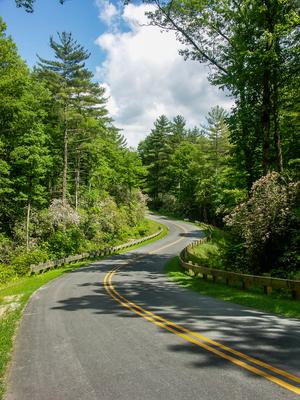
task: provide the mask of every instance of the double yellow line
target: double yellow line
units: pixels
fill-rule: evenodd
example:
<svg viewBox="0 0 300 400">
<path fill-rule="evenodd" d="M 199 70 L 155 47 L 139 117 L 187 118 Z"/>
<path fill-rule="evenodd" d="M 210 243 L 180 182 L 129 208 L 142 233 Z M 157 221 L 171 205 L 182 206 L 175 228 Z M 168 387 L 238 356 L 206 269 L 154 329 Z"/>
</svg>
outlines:
<svg viewBox="0 0 300 400">
<path fill-rule="evenodd" d="M 126 308 L 139 315 L 150 322 L 176 335 L 229 361 L 236 365 L 254 373 L 290 391 L 300 395 L 300 387 L 294 385 L 283 380 L 277 376 L 283 377 L 293 382 L 300 383 L 300 377 L 294 375 L 290 373 L 270 365 L 262 361 L 242 353 L 196 332 L 191 331 L 188 329 L 149 311 L 145 309 L 121 295 L 114 287 L 112 283 L 113 276 L 125 265 L 132 261 L 128 261 L 127 263 L 117 267 L 107 273 L 104 279 L 104 286 L 109 295 Z M 180 238 L 175 241 L 147 254 L 152 254 L 175 244 L 184 239 Z M 147 255 L 141 255 L 134 259 L 136 260 L 147 257 Z M 174 224 L 182 229 L 184 228 L 176 224 Z M 261 366 L 263 369 L 256 368 Z M 272 375 L 271 373 L 278 375 L 276 376 Z"/>
</svg>

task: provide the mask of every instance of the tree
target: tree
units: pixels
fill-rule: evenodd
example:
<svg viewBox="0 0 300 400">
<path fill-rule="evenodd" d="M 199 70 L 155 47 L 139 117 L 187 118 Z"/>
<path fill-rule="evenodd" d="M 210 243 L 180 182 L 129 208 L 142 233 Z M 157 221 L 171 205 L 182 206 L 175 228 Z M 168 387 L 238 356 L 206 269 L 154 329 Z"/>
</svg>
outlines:
<svg viewBox="0 0 300 400">
<path fill-rule="evenodd" d="M 211 155 L 211 159 L 213 163 L 215 168 L 215 172 L 217 173 L 223 158 L 223 161 L 230 148 L 229 141 L 229 128 L 226 121 L 226 112 L 221 106 L 216 106 L 211 109 L 206 117 L 207 125 L 203 127 L 204 133 L 209 141 L 209 151 Z"/>
<path fill-rule="evenodd" d="M 19 137 L 18 143 L 10 154 L 13 166 L 13 171 L 15 175 L 14 186 L 16 193 L 15 201 L 26 204 L 26 219 L 25 226 L 26 248 L 29 249 L 30 218 L 32 206 L 38 207 L 47 204 L 46 188 L 43 179 L 46 174 L 47 168 L 51 165 L 51 161 L 46 144 L 47 138 L 44 132 L 44 125 L 35 123 L 32 128 Z"/>
<path fill-rule="evenodd" d="M 183 116 L 179 115 L 177 115 L 172 121 L 170 125 L 171 134 L 170 139 L 171 145 L 174 151 L 179 144 L 185 139 L 186 135 L 186 122 Z"/>
<path fill-rule="evenodd" d="M 153 202 L 154 206 L 159 206 L 159 196 L 167 190 L 168 184 L 168 180 L 166 172 L 168 165 L 171 149 L 169 141 L 170 129 L 170 123 L 165 115 L 161 115 L 154 123 L 154 127 L 144 141 L 139 144 L 138 150 L 145 166 L 147 167 L 148 174 L 147 183 L 147 190 Z"/>
<path fill-rule="evenodd" d="M 168 30 L 174 30 L 179 41 L 186 46 L 180 53 L 186 58 L 190 58 L 209 65 L 211 69 L 210 79 L 212 83 L 229 90 L 236 100 L 238 117 L 235 121 L 235 142 L 239 147 L 240 155 L 245 157 L 244 166 L 248 168 L 248 175 L 254 178 L 255 174 L 251 169 L 251 160 L 247 160 L 247 152 L 261 154 L 260 174 L 272 169 L 281 171 L 283 167 L 280 129 L 280 115 L 286 82 L 298 74 L 300 68 L 296 64 L 297 45 L 299 17 L 295 0 L 259 0 L 251 1 L 243 0 L 239 2 L 233 0 L 215 1 L 207 0 L 195 2 L 191 0 L 177 1 L 165 1 L 155 0 L 149 2 L 156 5 L 156 11 L 148 13 L 152 24 Z M 259 147 L 260 153 L 256 152 Z"/>
<path fill-rule="evenodd" d="M 0 73 L 1 77 L 0 84 L 1 95 L 0 106 L 0 124 L 1 128 L 0 137 L 0 150 L 2 154 L 1 166 L 1 209 L 0 216 L 3 228 L 7 232 L 11 232 L 16 222 L 21 216 L 25 205 L 26 211 L 26 241 L 28 246 L 28 238 L 31 204 L 40 203 L 45 199 L 45 182 L 41 182 L 45 172 L 44 162 L 47 151 L 47 145 L 44 133 L 44 120 L 45 116 L 44 103 L 49 99 L 49 94 L 43 85 L 30 76 L 30 72 L 17 53 L 16 47 L 12 40 L 5 35 L 5 24 L 0 20 Z"/>
<path fill-rule="evenodd" d="M 62 32 L 58 34 L 59 42 L 56 42 L 51 36 L 50 41 L 50 46 L 53 50 L 55 55 L 55 60 L 46 60 L 40 57 L 38 65 L 37 75 L 45 80 L 52 93 L 55 112 L 63 137 L 63 163 L 62 186 L 62 201 L 64 205 L 67 201 L 68 183 L 68 165 L 70 133 L 77 134 L 75 142 L 85 141 L 85 136 L 79 132 L 85 132 L 85 127 L 81 125 L 86 123 L 85 119 L 87 116 L 98 117 L 104 117 L 107 113 L 103 106 L 105 102 L 103 97 L 104 89 L 95 84 L 91 81 L 92 73 L 85 68 L 85 61 L 89 58 L 90 54 L 79 44 L 73 38 L 71 33 Z M 77 186 L 79 180 L 78 176 L 79 172 L 79 149 L 77 146 L 76 156 Z"/>
<path fill-rule="evenodd" d="M 277 172 L 272 172 L 263 177 L 253 184 L 249 199 L 245 202 L 239 204 L 225 220 L 231 231 L 235 235 L 238 245 L 231 256 L 231 260 L 235 265 L 240 263 L 242 268 L 243 263 L 249 272 L 254 273 L 270 272 L 271 270 L 279 267 L 278 262 L 283 254 L 287 243 L 291 243 L 296 230 L 292 230 L 293 225 L 296 227 L 293 210 L 299 197 L 299 183 L 293 182 L 281 176 Z M 299 218 L 296 225 L 299 231 Z M 298 239 L 298 250 L 299 252 L 299 236 Z M 299 268 L 299 258 L 298 263 L 296 270 Z"/>
</svg>

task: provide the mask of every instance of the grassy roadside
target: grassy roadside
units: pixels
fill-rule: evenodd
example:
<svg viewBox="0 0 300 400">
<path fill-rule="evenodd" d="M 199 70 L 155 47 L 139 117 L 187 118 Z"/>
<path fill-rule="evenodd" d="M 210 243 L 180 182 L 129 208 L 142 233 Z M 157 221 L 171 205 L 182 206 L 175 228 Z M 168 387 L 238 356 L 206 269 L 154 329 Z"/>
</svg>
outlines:
<svg viewBox="0 0 300 400">
<path fill-rule="evenodd" d="M 38 289 L 50 281 L 64 274 L 89 264 L 95 260 L 93 259 L 67 265 L 67 266 L 51 270 L 42 274 L 30 276 L 26 276 L 10 282 L 0 287 L 0 399 L 4 397 L 6 381 L 6 372 L 11 356 L 14 338 L 16 334 L 18 323 L 22 315 L 23 310 L 32 294 Z M 126 252 L 145 245 L 160 239 L 168 233 L 167 227 L 155 221 L 151 221 L 149 225 L 149 229 L 144 236 L 148 236 L 156 232 L 161 226 L 163 230 L 160 235 L 156 237 L 139 244 L 134 245 L 118 252 L 119 253 Z"/>
<path fill-rule="evenodd" d="M 250 291 L 246 291 L 220 283 L 215 283 L 211 281 L 207 281 L 200 278 L 190 276 L 183 271 L 180 266 L 178 257 L 175 257 L 166 264 L 165 271 L 169 278 L 184 287 L 205 295 L 226 301 L 254 308 L 261 311 L 270 312 L 285 317 L 300 318 L 300 310 L 299 301 L 287 299 L 275 294 L 267 295 Z"/>
<path fill-rule="evenodd" d="M 202 230 L 205 235 L 210 237 L 209 241 L 201 244 L 190 249 L 189 252 L 188 260 L 198 264 L 204 266 L 211 268 L 220 269 L 224 269 L 223 257 L 222 256 L 224 248 L 228 245 L 229 241 L 229 236 L 227 233 L 216 227 L 199 223 L 197 226 Z"/>
</svg>

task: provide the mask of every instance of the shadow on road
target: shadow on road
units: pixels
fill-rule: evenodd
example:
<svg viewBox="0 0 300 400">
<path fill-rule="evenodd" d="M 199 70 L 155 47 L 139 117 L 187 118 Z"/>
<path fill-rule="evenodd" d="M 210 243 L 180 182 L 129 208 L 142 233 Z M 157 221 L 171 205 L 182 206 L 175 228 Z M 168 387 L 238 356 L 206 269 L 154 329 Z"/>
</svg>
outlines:
<svg viewBox="0 0 300 400">
<path fill-rule="evenodd" d="M 174 254 L 153 255 L 138 253 L 128 253 L 119 255 L 73 272 L 72 274 L 78 274 L 78 283 L 74 283 L 76 287 L 76 296 L 61 300 L 52 310 L 64 310 L 68 312 L 86 309 L 95 314 L 106 315 L 108 314 L 123 318 L 141 318 L 137 314 L 123 307 L 108 295 L 103 285 L 103 275 L 120 263 L 125 262 L 135 256 L 144 256 L 144 258 L 130 263 L 114 276 L 113 281 L 114 288 L 123 296 L 144 308 L 190 329 L 254 357 L 261 359 L 275 366 L 292 371 L 297 374 L 300 369 L 300 321 L 285 319 L 230 303 L 203 296 L 178 286 L 174 283 L 167 280 L 163 272 L 163 266 Z M 201 353 L 199 360 L 191 365 L 196 368 L 223 366 L 227 368 L 237 368 L 232 364 L 188 342 L 183 341 L 182 344 L 168 346 L 169 351 L 176 352 Z M 171 334 L 161 328 L 157 327 L 161 331 Z"/>
</svg>

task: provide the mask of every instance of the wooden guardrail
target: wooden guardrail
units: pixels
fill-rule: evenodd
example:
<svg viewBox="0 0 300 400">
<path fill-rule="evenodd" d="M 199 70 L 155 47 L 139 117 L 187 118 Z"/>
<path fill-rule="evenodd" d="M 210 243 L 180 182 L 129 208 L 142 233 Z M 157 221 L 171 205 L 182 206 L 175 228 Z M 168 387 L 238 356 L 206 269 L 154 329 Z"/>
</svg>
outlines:
<svg viewBox="0 0 300 400">
<path fill-rule="evenodd" d="M 206 237 L 198 240 L 192 243 L 182 250 L 179 257 L 181 266 L 190 273 L 206 279 L 210 276 L 214 282 L 218 279 L 226 280 L 225 281 L 228 286 L 233 283 L 241 283 L 242 289 L 247 289 L 254 285 L 257 286 L 263 287 L 265 293 L 270 294 L 273 289 L 286 289 L 291 291 L 293 299 L 300 299 L 300 280 L 293 280 L 277 278 L 265 276 L 250 275 L 205 267 L 191 261 L 189 261 L 189 257 L 196 257 L 189 252 L 195 246 L 208 241 L 210 239 Z"/>
<path fill-rule="evenodd" d="M 77 255 L 70 256 L 60 259 L 48 261 L 44 263 L 35 264 L 30 266 L 30 273 L 33 274 L 38 273 L 54 268 L 78 261 L 91 258 L 95 258 L 112 254 L 116 252 L 130 247 L 137 244 L 142 243 L 158 236 L 162 233 L 163 229 L 161 227 L 158 231 L 151 235 L 138 239 L 132 240 L 129 242 L 116 246 L 107 247 L 101 250 L 98 250 Z"/>
</svg>

